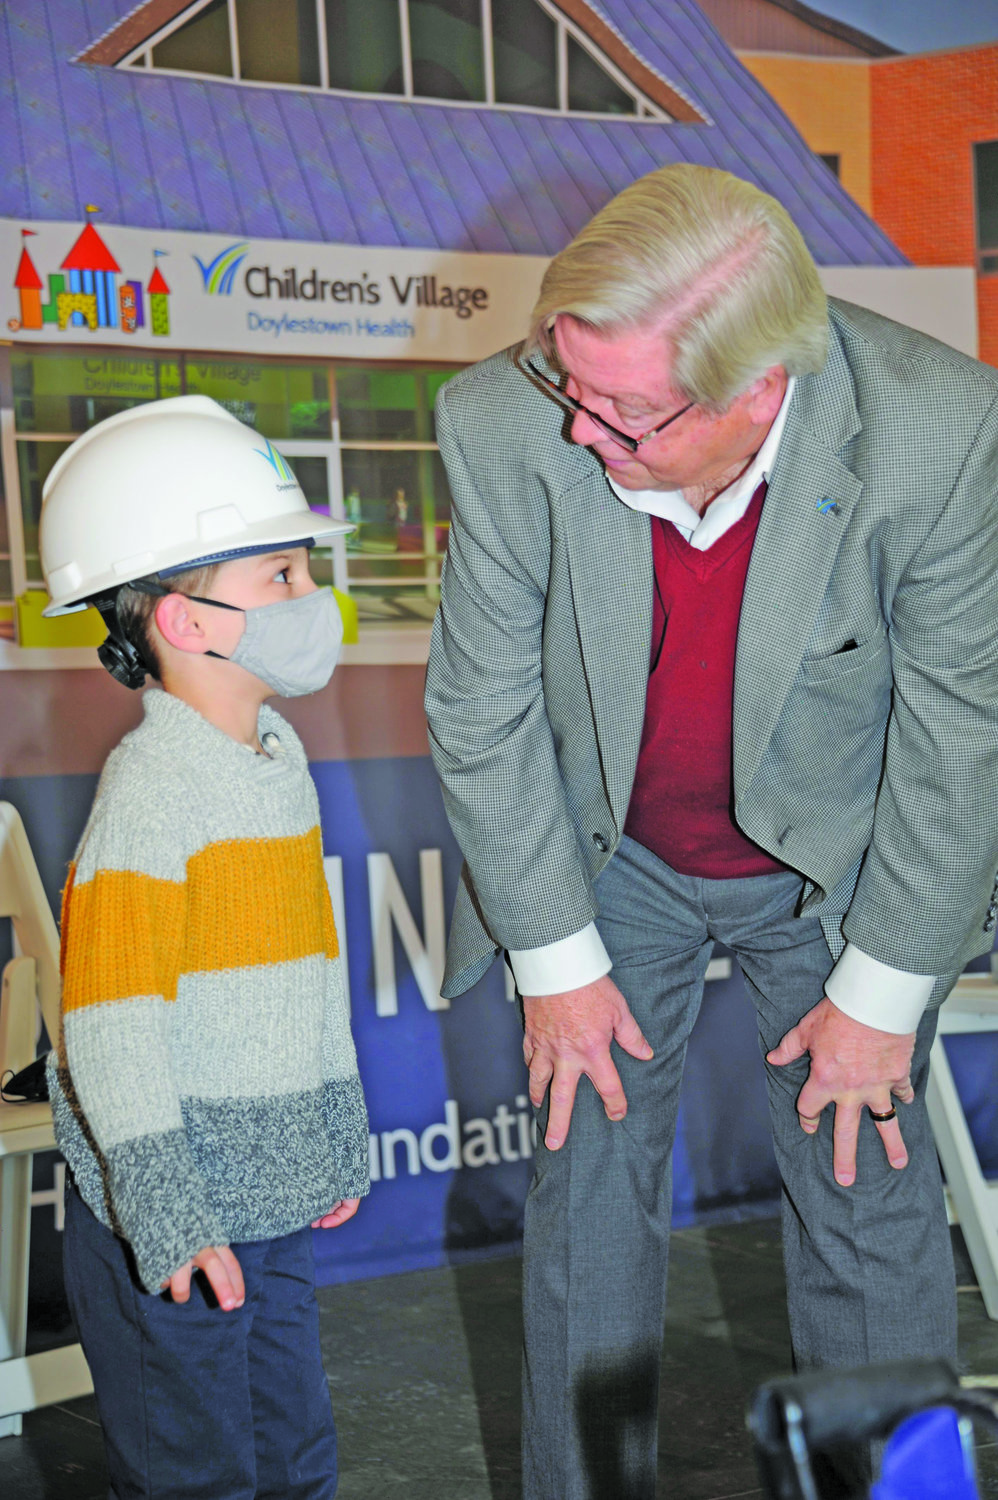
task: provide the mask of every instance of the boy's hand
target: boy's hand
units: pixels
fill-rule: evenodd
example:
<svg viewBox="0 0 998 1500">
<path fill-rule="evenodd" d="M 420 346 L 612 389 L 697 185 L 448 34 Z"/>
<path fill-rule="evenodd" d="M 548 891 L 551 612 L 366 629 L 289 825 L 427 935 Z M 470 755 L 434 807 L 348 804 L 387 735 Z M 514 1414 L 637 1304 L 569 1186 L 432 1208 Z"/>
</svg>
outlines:
<svg viewBox="0 0 998 1500">
<path fill-rule="evenodd" d="M 245 1299 L 245 1290 L 241 1269 L 237 1259 L 228 1246 L 207 1247 L 172 1274 L 169 1279 L 161 1284 L 164 1290 L 169 1289 L 173 1302 L 182 1304 L 189 1300 L 192 1268 L 196 1267 L 203 1271 L 222 1309 L 228 1311 L 241 1307 Z"/>
<path fill-rule="evenodd" d="M 337 1227 L 353 1217 L 359 1206 L 360 1198 L 346 1198 L 338 1201 L 327 1214 L 312 1223 L 313 1228 L 329 1229 Z"/>
</svg>

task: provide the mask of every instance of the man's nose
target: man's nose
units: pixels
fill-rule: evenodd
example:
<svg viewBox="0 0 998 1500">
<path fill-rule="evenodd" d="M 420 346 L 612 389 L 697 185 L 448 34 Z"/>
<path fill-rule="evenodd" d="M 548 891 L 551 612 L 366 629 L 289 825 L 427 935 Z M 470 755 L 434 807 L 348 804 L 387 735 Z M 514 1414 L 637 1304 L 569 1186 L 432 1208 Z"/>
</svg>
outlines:
<svg viewBox="0 0 998 1500">
<path fill-rule="evenodd" d="M 588 446 L 601 439 L 605 439 L 607 435 L 603 429 L 584 411 L 578 411 L 574 413 L 570 428 L 570 437 L 573 442 L 582 446 Z"/>
</svg>

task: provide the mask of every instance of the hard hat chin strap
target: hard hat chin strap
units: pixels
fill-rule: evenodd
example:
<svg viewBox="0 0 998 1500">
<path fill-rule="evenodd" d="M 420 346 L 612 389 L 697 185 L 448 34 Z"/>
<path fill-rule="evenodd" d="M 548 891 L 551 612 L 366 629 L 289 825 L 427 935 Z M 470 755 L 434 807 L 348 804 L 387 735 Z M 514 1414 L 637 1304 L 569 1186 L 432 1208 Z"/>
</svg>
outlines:
<svg viewBox="0 0 998 1500">
<path fill-rule="evenodd" d="M 99 661 L 115 680 L 133 690 L 141 689 L 151 668 L 144 653 L 129 637 L 123 628 L 117 607 L 118 590 L 111 594 L 94 598 L 92 602 L 100 614 L 107 628 L 107 636 L 97 649 Z"/>
<path fill-rule="evenodd" d="M 188 594 L 182 590 L 170 589 L 152 579 L 138 579 L 130 582 L 128 586 L 136 591 L 153 597 L 164 598 L 175 592 L 192 601 L 236 612 L 247 613 L 242 608 L 220 600 Z M 204 654 L 220 660 L 230 659 L 209 649 Z"/>
<path fill-rule="evenodd" d="M 147 675 L 157 676 L 158 672 L 141 645 L 133 640 L 124 627 L 118 611 L 119 588 L 113 592 L 94 597 L 90 601 L 100 614 L 107 628 L 107 637 L 97 648 L 99 661 L 115 680 L 133 690 L 139 690 L 144 686 Z M 151 579 L 129 580 L 127 586 L 136 592 L 155 597 L 166 597 L 177 590 L 171 590 Z M 244 613 L 238 606 L 200 596 L 184 595 L 194 601 Z M 206 654 L 221 660 L 229 659 L 209 650 Z"/>
</svg>

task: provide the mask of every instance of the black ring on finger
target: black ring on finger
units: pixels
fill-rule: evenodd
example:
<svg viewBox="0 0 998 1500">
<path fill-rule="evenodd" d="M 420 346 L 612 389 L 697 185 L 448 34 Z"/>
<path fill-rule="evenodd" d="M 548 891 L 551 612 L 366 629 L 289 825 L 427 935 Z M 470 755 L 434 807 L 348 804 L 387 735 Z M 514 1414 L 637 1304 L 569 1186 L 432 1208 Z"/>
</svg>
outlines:
<svg viewBox="0 0 998 1500">
<path fill-rule="evenodd" d="M 883 1123 L 896 1118 L 897 1112 L 896 1107 L 892 1106 L 887 1112 L 881 1113 L 876 1112 L 869 1106 L 867 1106 L 870 1115 L 873 1120 L 878 1123 Z"/>
</svg>

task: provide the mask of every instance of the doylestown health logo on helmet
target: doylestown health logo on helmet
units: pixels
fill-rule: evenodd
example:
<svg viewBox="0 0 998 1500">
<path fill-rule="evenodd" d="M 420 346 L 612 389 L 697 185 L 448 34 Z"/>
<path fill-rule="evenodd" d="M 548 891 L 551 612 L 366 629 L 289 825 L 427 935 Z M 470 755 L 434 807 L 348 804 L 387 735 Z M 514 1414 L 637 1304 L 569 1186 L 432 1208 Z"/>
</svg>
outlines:
<svg viewBox="0 0 998 1500">
<path fill-rule="evenodd" d="M 257 449 L 253 450 L 264 458 L 272 467 L 279 480 L 284 481 L 277 486 L 279 491 L 297 488 L 297 479 L 282 455 L 275 449 L 270 440 L 265 438 L 266 450 Z"/>
<path fill-rule="evenodd" d="M 198 266 L 202 276 L 204 291 L 211 295 L 231 295 L 235 276 L 239 266 L 248 253 L 249 243 L 244 241 L 233 244 L 225 248 L 207 265 L 196 255 L 192 257 Z"/>
</svg>

